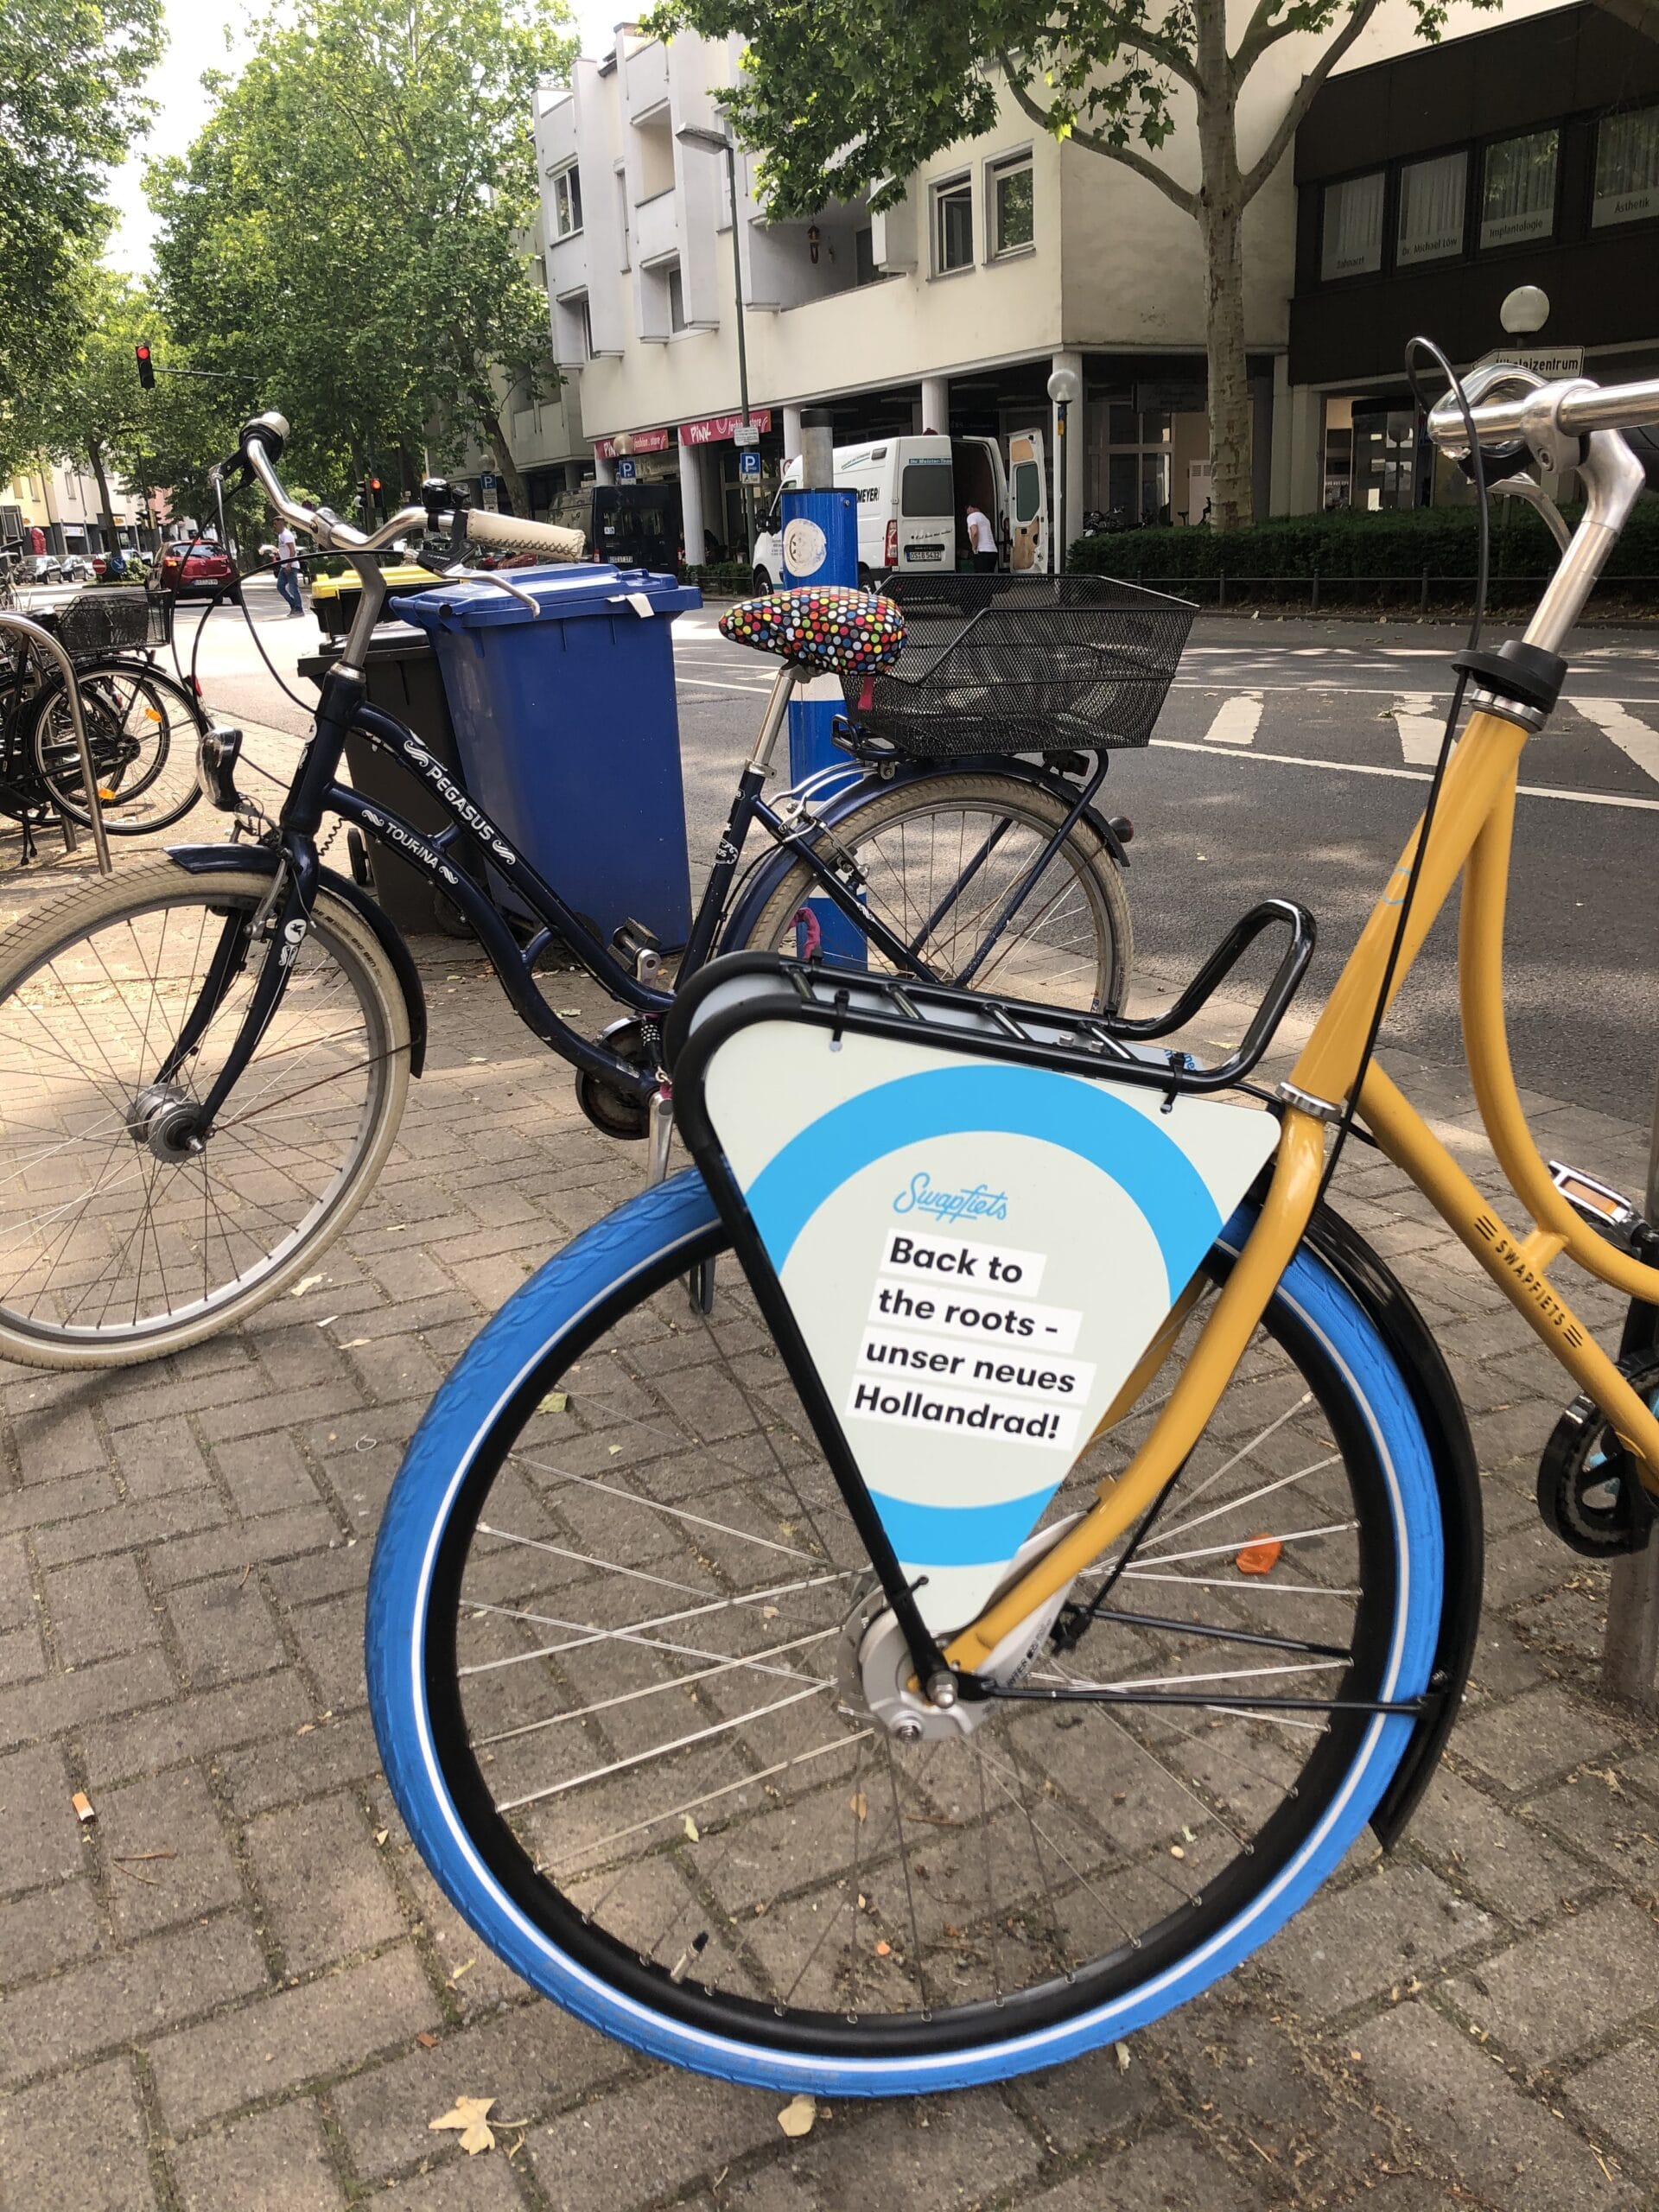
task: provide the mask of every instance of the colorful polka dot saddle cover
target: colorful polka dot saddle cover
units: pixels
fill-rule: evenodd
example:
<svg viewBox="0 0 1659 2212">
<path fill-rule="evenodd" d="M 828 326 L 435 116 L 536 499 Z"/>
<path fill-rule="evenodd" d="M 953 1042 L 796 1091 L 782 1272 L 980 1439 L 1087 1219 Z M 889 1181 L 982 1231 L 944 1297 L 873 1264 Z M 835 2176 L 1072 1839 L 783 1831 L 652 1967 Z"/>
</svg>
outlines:
<svg viewBox="0 0 1659 2212">
<path fill-rule="evenodd" d="M 773 653 L 803 665 L 843 675 L 874 675 L 891 666 L 902 651 L 906 633 L 903 614 L 893 602 L 872 592 L 843 587 L 807 586 L 777 592 L 734 605 L 719 620 L 721 633 L 735 642 Z"/>
</svg>

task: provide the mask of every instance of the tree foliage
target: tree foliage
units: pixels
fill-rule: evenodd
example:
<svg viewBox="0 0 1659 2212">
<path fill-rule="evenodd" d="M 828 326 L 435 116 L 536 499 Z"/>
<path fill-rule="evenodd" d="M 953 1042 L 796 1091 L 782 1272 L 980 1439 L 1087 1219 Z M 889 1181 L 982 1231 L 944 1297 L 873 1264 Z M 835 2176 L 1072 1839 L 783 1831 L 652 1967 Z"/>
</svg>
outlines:
<svg viewBox="0 0 1659 2212">
<path fill-rule="evenodd" d="M 31 447 L 55 460 L 89 464 L 99 486 L 101 518 L 107 530 L 113 531 L 112 490 L 117 485 L 141 486 L 143 468 L 140 459 L 145 397 L 137 385 L 133 347 L 149 328 L 152 318 L 145 298 L 133 281 L 94 262 L 79 270 L 69 292 L 71 313 L 60 332 L 57 353 L 30 386 L 19 417 Z"/>
<path fill-rule="evenodd" d="M 1216 521 L 1229 527 L 1250 519 L 1249 397 L 1246 368 L 1242 226 L 1244 210 L 1279 166 L 1318 89 L 1376 12 L 1381 0 L 1258 0 L 1233 38 L 1224 0 L 935 0 L 920 35 L 915 0 L 664 0 L 651 21 L 657 29 L 741 35 L 747 42 L 739 86 L 726 98 L 739 136 L 764 156 L 764 188 L 779 214 L 796 217 L 864 190 L 876 209 L 895 203 L 918 166 L 950 144 L 994 127 L 1002 86 L 1039 128 L 1131 170 L 1199 225 L 1205 266 L 1205 331 Z M 1305 70 L 1262 144 L 1240 151 L 1238 99 L 1253 70 L 1287 38 Z M 1448 0 L 1410 0 L 1421 35 L 1438 37 Z"/>
<path fill-rule="evenodd" d="M 29 449 L 19 417 L 32 383 L 57 354 L 75 311 L 74 279 L 101 246 L 110 213 L 102 198 L 106 170 L 120 162 L 144 111 L 141 86 L 160 48 L 160 0 L 5 0 L 0 10 L 0 476 Z"/>
<path fill-rule="evenodd" d="M 528 274 L 522 249 L 537 200 L 532 128 L 537 86 L 566 70 L 573 53 L 564 0 L 300 0 L 291 16 L 270 26 L 241 72 L 212 79 L 215 109 L 188 155 L 152 168 L 149 193 L 162 225 L 156 251 L 169 323 L 196 365 L 251 375 L 260 404 L 277 406 L 294 422 L 302 473 L 339 493 L 368 471 L 411 485 L 425 446 L 474 435 L 494 449 L 511 492 L 515 486 L 491 372 L 543 391 L 552 385 L 545 296 Z"/>
</svg>

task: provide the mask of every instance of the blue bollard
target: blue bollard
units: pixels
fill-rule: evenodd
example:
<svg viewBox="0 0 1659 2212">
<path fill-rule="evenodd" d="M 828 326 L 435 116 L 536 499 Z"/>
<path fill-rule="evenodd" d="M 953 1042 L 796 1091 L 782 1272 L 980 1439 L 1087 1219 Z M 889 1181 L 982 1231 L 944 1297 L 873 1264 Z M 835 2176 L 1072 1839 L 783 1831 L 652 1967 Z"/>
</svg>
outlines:
<svg viewBox="0 0 1659 2212">
<path fill-rule="evenodd" d="M 858 585 L 857 494 L 850 491 L 787 489 L 782 498 L 785 585 Z M 831 733 L 836 718 L 846 711 L 838 680 L 828 676 L 817 678 L 791 702 L 789 710 L 790 773 L 792 785 L 828 767 L 849 767 L 849 755 L 834 743 Z M 818 945 L 826 957 L 861 966 L 868 964 L 866 939 L 830 899 L 820 895 L 807 902 L 817 926 Z M 810 931 L 798 931 L 798 941 L 810 938 Z M 799 945 L 804 954 L 811 949 L 810 942 Z"/>
</svg>

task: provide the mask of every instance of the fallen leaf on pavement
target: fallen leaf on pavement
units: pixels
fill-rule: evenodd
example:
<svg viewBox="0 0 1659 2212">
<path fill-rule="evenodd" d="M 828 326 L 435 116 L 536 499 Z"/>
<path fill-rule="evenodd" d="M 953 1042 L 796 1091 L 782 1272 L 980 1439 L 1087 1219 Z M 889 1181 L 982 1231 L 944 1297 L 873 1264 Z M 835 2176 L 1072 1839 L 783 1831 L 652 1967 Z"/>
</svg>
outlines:
<svg viewBox="0 0 1659 2212">
<path fill-rule="evenodd" d="M 788 2138 L 796 2139 L 804 2137 L 810 2132 L 817 2116 L 817 2105 L 815 2097 L 809 2094 L 802 2094 L 794 2097 L 779 2113 L 779 2126 Z"/>
<path fill-rule="evenodd" d="M 429 2050 L 436 2048 L 439 2038 L 426 2031 L 416 2033 L 416 2040 L 418 2045 L 423 2049 Z"/>
<path fill-rule="evenodd" d="M 429 2122 L 429 2132 L 445 2130 L 459 2131 L 461 2148 L 472 2156 L 494 2148 L 495 2136 L 486 2120 L 496 2101 L 493 2098 L 460 2096 L 450 2111 Z"/>
<path fill-rule="evenodd" d="M 700 1831 L 694 1819 L 688 1814 L 683 1817 L 683 1831 L 688 1839 L 694 1843 L 700 1840 Z"/>
<path fill-rule="evenodd" d="M 305 1294 L 310 1290 L 323 1283 L 327 1279 L 323 1274 L 317 1273 L 304 1276 L 288 1294 L 292 1297 L 297 1298 Z"/>
</svg>

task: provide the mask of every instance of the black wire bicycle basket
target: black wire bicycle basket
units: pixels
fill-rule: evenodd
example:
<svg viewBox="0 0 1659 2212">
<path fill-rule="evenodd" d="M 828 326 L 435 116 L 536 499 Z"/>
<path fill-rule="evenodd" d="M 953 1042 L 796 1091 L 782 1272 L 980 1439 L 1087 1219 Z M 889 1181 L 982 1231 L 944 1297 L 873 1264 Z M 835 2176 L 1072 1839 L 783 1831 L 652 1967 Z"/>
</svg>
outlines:
<svg viewBox="0 0 1659 2212">
<path fill-rule="evenodd" d="M 143 585 L 90 587 L 62 609 L 56 619 L 56 634 L 60 644 L 73 657 L 86 658 L 112 652 L 136 652 L 167 645 L 171 639 L 172 607 L 168 601 L 151 594 Z"/>
<path fill-rule="evenodd" d="M 880 588 L 904 613 L 908 637 L 897 666 L 874 677 L 849 674 L 842 678 L 854 747 L 913 759 L 1147 745 L 1179 661 L 1196 609 L 1193 604 L 1120 581 L 1088 575 L 891 575 Z"/>
</svg>

